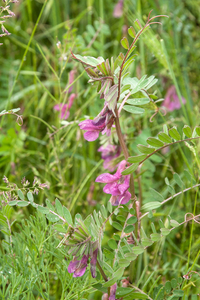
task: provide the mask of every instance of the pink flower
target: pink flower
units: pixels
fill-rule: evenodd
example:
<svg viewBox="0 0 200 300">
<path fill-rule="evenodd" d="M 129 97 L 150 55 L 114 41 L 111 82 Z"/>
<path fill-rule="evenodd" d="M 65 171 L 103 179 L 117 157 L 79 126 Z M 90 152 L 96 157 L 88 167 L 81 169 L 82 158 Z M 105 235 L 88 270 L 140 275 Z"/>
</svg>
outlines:
<svg viewBox="0 0 200 300">
<path fill-rule="evenodd" d="M 104 159 L 103 167 L 111 172 L 115 170 L 117 166 L 116 163 L 115 165 L 113 159 L 119 156 L 121 152 L 121 148 L 118 146 L 109 144 L 105 146 L 101 146 L 98 150 L 98 152 L 101 152 L 101 156 L 103 160 Z"/>
<path fill-rule="evenodd" d="M 76 256 L 70 263 L 68 267 L 68 272 L 70 273 L 74 273 L 73 276 L 74 277 L 79 277 L 83 276 L 86 270 L 88 264 L 89 254 L 87 255 L 83 255 L 82 259 L 81 260 L 77 260 Z M 90 268 L 92 276 L 94 279 L 96 276 L 96 264 L 97 260 L 98 248 L 93 251 L 92 256 L 90 262 Z"/>
<path fill-rule="evenodd" d="M 181 108 L 181 104 L 178 95 L 177 95 L 175 86 L 171 86 L 167 91 L 167 93 L 164 100 L 162 104 L 162 106 L 165 106 L 168 111 L 172 111 L 177 110 Z M 186 102 L 185 98 L 183 96 L 182 99 L 183 104 L 187 103 Z"/>
<path fill-rule="evenodd" d="M 130 178 L 130 175 L 124 175 L 120 174 L 125 170 L 126 165 L 126 161 L 124 159 L 119 165 L 117 171 L 114 175 L 107 173 L 102 174 L 96 178 L 96 182 L 106 183 L 106 184 L 103 189 L 104 192 L 112 195 L 109 201 L 113 204 L 112 205 L 116 206 L 120 204 L 125 204 L 130 200 L 131 196 L 130 192 L 128 191 Z"/>
<path fill-rule="evenodd" d="M 59 111 L 60 111 L 60 117 L 61 119 L 65 119 L 66 120 L 69 116 L 70 115 L 69 111 L 73 103 L 76 96 L 76 94 L 72 93 L 69 97 L 68 103 L 64 104 L 60 103 L 61 104 L 57 104 L 54 106 L 54 110 Z"/>
<path fill-rule="evenodd" d="M 115 18 L 120 18 L 123 14 L 123 4 L 124 0 L 119 0 L 117 4 L 116 4 L 114 8 L 113 15 Z"/>
<path fill-rule="evenodd" d="M 99 136 L 99 134 L 101 131 L 103 135 L 104 134 L 106 133 L 108 137 L 111 133 L 111 128 L 113 124 L 114 120 L 113 114 L 107 107 L 107 103 L 105 106 L 98 116 L 93 120 L 86 120 L 79 123 L 80 129 L 85 130 L 88 132 L 84 133 L 84 138 L 88 141 L 92 141 L 96 140 Z"/>
<path fill-rule="evenodd" d="M 79 261 L 80 260 L 76 260 L 76 257 L 71 261 L 68 267 L 68 272 L 70 273 L 74 273 L 73 276 L 74 277 L 81 277 L 85 272 L 87 267 L 87 263 L 89 256 L 90 255 L 83 255 L 82 259 Z"/>
</svg>

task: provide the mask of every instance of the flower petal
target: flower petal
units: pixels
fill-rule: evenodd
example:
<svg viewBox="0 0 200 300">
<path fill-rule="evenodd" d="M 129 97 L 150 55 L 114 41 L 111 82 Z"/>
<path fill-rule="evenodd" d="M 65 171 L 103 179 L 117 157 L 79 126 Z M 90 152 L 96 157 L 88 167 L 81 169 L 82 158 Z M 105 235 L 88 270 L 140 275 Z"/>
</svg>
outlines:
<svg viewBox="0 0 200 300">
<path fill-rule="evenodd" d="M 88 131 L 85 133 L 84 134 L 84 138 L 88 141 L 95 141 L 99 136 L 99 131 L 98 131 L 92 130 L 94 131 Z"/>
<path fill-rule="evenodd" d="M 68 272 L 70 273 L 74 273 L 77 267 L 80 262 L 79 260 L 72 260 L 69 265 L 68 268 Z"/>
<path fill-rule="evenodd" d="M 107 183 L 111 183 L 117 180 L 118 178 L 115 177 L 115 175 L 112 175 L 108 173 L 104 173 L 100 175 L 96 178 L 95 182 L 96 180 L 96 182 Z"/>
</svg>

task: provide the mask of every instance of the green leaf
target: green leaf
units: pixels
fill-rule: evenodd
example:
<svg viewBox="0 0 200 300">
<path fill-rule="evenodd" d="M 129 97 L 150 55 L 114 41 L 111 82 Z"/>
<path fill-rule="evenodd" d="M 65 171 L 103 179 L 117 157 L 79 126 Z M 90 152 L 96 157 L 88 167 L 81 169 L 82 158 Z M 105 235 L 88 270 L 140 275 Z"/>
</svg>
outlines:
<svg viewBox="0 0 200 300">
<path fill-rule="evenodd" d="M 164 144 L 163 142 L 155 138 L 151 137 L 147 139 L 147 143 L 151 146 L 158 148 L 162 147 Z"/>
<path fill-rule="evenodd" d="M 175 174 L 174 172 L 173 177 L 177 185 L 181 188 L 183 188 L 184 184 L 180 177 L 176 172 Z"/>
<path fill-rule="evenodd" d="M 149 296 L 145 294 L 138 292 L 134 292 L 130 294 L 130 296 L 128 295 L 122 298 L 125 300 L 129 300 L 138 299 L 142 300 L 145 299 L 149 299 Z"/>
<path fill-rule="evenodd" d="M 29 202 L 27 201 L 18 201 L 17 204 L 17 206 L 22 207 L 28 206 L 29 204 Z"/>
<path fill-rule="evenodd" d="M 130 208 L 129 212 L 131 213 L 129 214 L 135 215 L 135 210 L 136 209 Z"/>
<path fill-rule="evenodd" d="M 55 227 L 53 228 L 59 232 L 63 233 L 67 233 L 67 228 L 65 228 L 65 226 L 61 224 L 56 224 L 52 227 Z"/>
<path fill-rule="evenodd" d="M 108 292 L 107 291 L 107 288 L 104 288 L 102 284 L 98 283 L 94 284 L 92 284 L 92 287 L 104 293 Z"/>
<path fill-rule="evenodd" d="M 149 188 L 150 192 L 154 199 L 155 200 L 160 201 L 158 202 L 162 202 L 164 199 L 164 197 L 158 192 L 152 188 Z"/>
<path fill-rule="evenodd" d="M 134 30 L 133 26 L 130 26 L 128 29 L 128 33 L 130 36 L 130 37 L 134 38 L 136 34 L 135 30 Z"/>
<path fill-rule="evenodd" d="M 108 208 L 109 213 L 113 213 L 112 212 L 113 207 L 110 201 L 108 201 L 107 206 L 107 210 Z"/>
<path fill-rule="evenodd" d="M 142 153 L 146 154 L 150 154 L 155 151 L 155 148 L 153 148 L 139 144 L 140 145 L 137 145 L 138 150 Z"/>
<path fill-rule="evenodd" d="M 187 125 L 185 125 L 183 129 L 184 134 L 189 138 L 193 137 L 192 136 L 192 132 L 191 128 Z"/>
<path fill-rule="evenodd" d="M 68 224 L 71 225 L 73 225 L 73 223 L 71 215 L 68 209 L 64 206 L 63 207 L 63 216 Z"/>
<path fill-rule="evenodd" d="M 124 110 L 133 114 L 141 114 L 145 112 L 146 111 L 142 108 L 134 106 L 126 105 L 124 105 L 123 108 Z"/>
<path fill-rule="evenodd" d="M 148 238 L 143 238 L 141 239 L 142 245 L 142 246 L 147 247 L 152 245 L 153 244 L 152 240 L 151 240 Z"/>
<path fill-rule="evenodd" d="M 24 195 L 22 191 L 20 190 L 18 190 L 17 193 L 20 199 L 23 200 L 24 200 Z"/>
<path fill-rule="evenodd" d="M 125 102 L 131 105 L 137 105 L 135 106 L 140 105 L 141 105 L 141 106 L 146 104 L 150 102 L 149 98 L 136 98 L 132 99 L 130 98 Z"/>
<path fill-rule="evenodd" d="M 113 237 L 116 241 L 119 241 L 120 240 L 120 236 L 118 234 L 114 234 Z"/>
<path fill-rule="evenodd" d="M 125 259 L 120 259 L 118 263 L 119 263 L 119 266 L 124 267 L 126 267 L 130 265 L 130 261 L 129 261 Z"/>
<path fill-rule="evenodd" d="M 170 129 L 169 132 L 170 136 L 174 139 L 177 140 L 181 140 L 181 137 L 179 133 L 176 128 L 177 127 L 174 127 Z"/>
<path fill-rule="evenodd" d="M 113 227 L 120 231 L 122 231 L 123 228 L 121 224 L 117 222 L 113 222 L 112 225 Z"/>
<path fill-rule="evenodd" d="M 154 202 L 150 202 L 143 205 L 141 209 L 144 210 L 149 210 L 147 211 L 152 210 L 159 208 L 162 204 L 161 203 L 157 201 L 152 201 Z"/>
<path fill-rule="evenodd" d="M 117 280 L 117 278 L 113 278 L 107 281 L 107 282 L 103 284 L 103 287 L 109 287 L 115 284 Z"/>
<path fill-rule="evenodd" d="M 130 261 L 134 261 L 137 257 L 137 255 L 133 253 L 130 252 L 125 254 L 125 258 Z"/>
<path fill-rule="evenodd" d="M 29 191 L 27 194 L 28 201 L 29 200 L 32 204 L 34 202 L 34 198 L 32 192 Z"/>
<path fill-rule="evenodd" d="M 128 49 L 129 48 L 129 44 L 127 38 L 125 37 L 121 40 L 121 44 L 123 48 Z"/>
<path fill-rule="evenodd" d="M 167 143 L 172 143 L 172 140 L 171 139 L 166 133 L 162 132 L 163 133 L 159 133 L 158 136 L 158 137 L 162 142 Z"/>
<path fill-rule="evenodd" d="M 49 212 L 49 208 L 38 205 L 38 208 L 37 206 L 38 211 L 39 211 L 43 214 L 48 214 Z"/>
<path fill-rule="evenodd" d="M 150 236 L 152 241 L 157 241 L 161 240 L 162 237 L 161 236 L 159 233 L 152 233 Z"/>
<path fill-rule="evenodd" d="M 133 164 L 129 167 L 124 170 L 121 174 L 124 175 L 128 175 L 134 172 L 137 168 L 139 164 L 138 163 L 134 163 L 136 164 Z"/>
<path fill-rule="evenodd" d="M 126 220 L 126 218 L 124 216 L 120 215 L 116 217 L 116 219 L 122 222 L 125 222 Z"/>
<path fill-rule="evenodd" d="M 138 255 L 144 252 L 144 250 L 145 250 L 143 246 L 136 246 L 132 248 L 133 253 L 137 255 Z"/>
<path fill-rule="evenodd" d="M 173 227 L 178 227 L 179 225 L 179 223 L 175 220 L 170 220 L 170 225 Z"/>
<path fill-rule="evenodd" d="M 108 246 L 113 250 L 117 249 L 117 244 L 115 240 L 114 239 L 110 239 L 109 241 L 108 239 Z"/>
<path fill-rule="evenodd" d="M 144 153 L 143 155 L 139 155 L 130 157 L 128 158 L 128 162 L 133 163 L 141 162 L 142 160 L 146 158 L 146 156 Z"/>
<path fill-rule="evenodd" d="M 57 222 L 59 219 L 59 217 L 51 213 L 50 213 L 46 215 L 46 217 L 49 221 L 53 222 Z"/>
<path fill-rule="evenodd" d="M 133 225 L 130 225 L 126 226 L 126 228 L 124 230 L 125 233 L 129 233 L 134 231 L 135 227 Z"/>
<path fill-rule="evenodd" d="M 200 127 L 196 127 L 195 130 L 198 136 L 200 136 Z"/>
<path fill-rule="evenodd" d="M 184 291 L 179 289 L 180 290 L 175 290 L 173 291 L 173 295 L 180 297 L 183 297 L 184 295 Z"/>
<path fill-rule="evenodd" d="M 171 232 L 170 229 L 166 228 L 161 228 L 160 230 L 162 235 L 165 236 L 166 236 Z"/>
<path fill-rule="evenodd" d="M 57 198 L 55 201 L 55 203 L 56 209 L 59 216 L 63 217 L 63 207 L 61 203 Z"/>
<path fill-rule="evenodd" d="M 177 281 L 174 277 L 171 281 L 171 285 L 173 289 L 177 287 Z"/>
<path fill-rule="evenodd" d="M 12 200 L 14 201 L 9 201 L 8 205 L 9 203 L 9 206 L 13 206 L 17 205 L 18 201 L 16 200 Z"/>
<path fill-rule="evenodd" d="M 130 217 L 127 221 L 127 224 L 135 224 L 137 221 L 137 217 L 135 216 Z"/>
<path fill-rule="evenodd" d="M 166 293 L 170 293 L 171 289 L 171 285 L 170 281 L 167 281 L 165 284 L 165 291 Z"/>
<path fill-rule="evenodd" d="M 124 267 L 120 267 L 122 268 L 117 269 L 117 272 L 116 270 L 112 276 L 114 278 L 120 279 L 118 278 L 122 279 L 121 278 L 124 272 Z"/>
</svg>

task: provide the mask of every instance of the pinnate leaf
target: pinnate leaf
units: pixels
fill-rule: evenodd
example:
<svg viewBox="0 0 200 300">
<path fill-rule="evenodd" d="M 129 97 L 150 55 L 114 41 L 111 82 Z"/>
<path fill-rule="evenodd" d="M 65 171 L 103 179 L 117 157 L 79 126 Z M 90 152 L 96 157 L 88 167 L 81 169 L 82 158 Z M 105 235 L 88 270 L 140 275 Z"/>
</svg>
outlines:
<svg viewBox="0 0 200 300">
<path fill-rule="evenodd" d="M 146 111 L 142 108 L 128 105 L 124 105 L 123 108 L 124 110 L 133 114 L 141 114 L 145 112 Z"/>
<path fill-rule="evenodd" d="M 128 162 L 133 163 L 141 162 L 142 160 L 146 158 L 146 157 L 145 153 L 144 155 L 140 155 L 134 156 L 128 158 Z"/>
</svg>

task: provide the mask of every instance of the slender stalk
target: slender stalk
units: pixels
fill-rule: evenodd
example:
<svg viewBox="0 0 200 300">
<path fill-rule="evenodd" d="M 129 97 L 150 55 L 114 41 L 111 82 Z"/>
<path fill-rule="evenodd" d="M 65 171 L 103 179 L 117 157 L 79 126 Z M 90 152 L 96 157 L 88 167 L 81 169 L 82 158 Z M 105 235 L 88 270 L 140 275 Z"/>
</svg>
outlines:
<svg viewBox="0 0 200 300">
<path fill-rule="evenodd" d="M 106 283 L 108 280 L 108 279 L 101 266 L 98 260 L 97 260 L 96 264 L 102 276 Z M 110 287 L 108 287 L 108 298 L 110 295 Z"/>
</svg>

